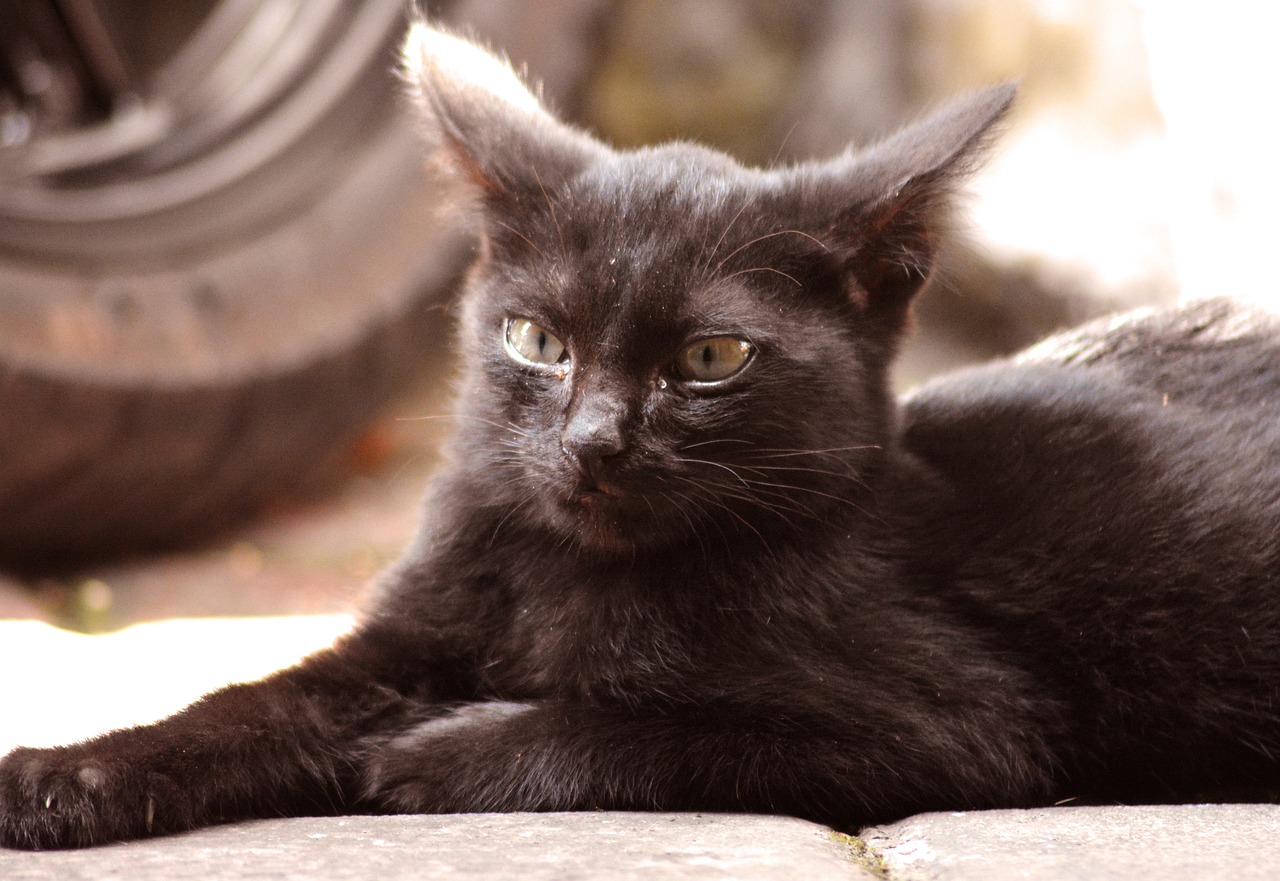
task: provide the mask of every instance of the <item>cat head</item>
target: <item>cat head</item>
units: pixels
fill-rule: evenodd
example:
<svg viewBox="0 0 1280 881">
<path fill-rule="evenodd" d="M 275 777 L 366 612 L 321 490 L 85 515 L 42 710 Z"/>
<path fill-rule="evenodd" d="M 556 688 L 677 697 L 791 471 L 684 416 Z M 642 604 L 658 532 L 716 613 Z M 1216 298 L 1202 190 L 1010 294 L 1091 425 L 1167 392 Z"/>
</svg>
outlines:
<svg viewBox="0 0 1280 881">
<path fill-rule="evenodd" d="M 608 554 L 682 544 L 731 548 L 862 516 L 874 503 L 868 489 L 893 432 L 893 406 L 885 374 L 906 325 L 910 303 L 930 274 L 952 193 L 1013 98 L 1013 86 L 1000 86 L 966 97 L 870 149 L 818 163 L 768 170 L 746 168 L 718 152 L 685 143 L 620 152 L 554 118 L 507 64 L 468 42 L 418 23 L 406 44 L 406 65 L 432 153 L 460 176 L 483 216 L 484 252 L 465 295 L 462 334 L 466 457 L 512 528 L 542 530 L 582 549 Z"/>
</svg>

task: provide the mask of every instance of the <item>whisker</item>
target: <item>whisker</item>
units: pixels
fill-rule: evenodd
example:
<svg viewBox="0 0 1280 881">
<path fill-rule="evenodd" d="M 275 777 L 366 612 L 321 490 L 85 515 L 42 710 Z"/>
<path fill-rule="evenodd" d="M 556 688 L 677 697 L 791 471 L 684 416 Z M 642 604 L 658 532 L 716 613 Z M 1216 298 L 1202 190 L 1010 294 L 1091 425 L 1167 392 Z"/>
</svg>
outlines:
<svg viewBox="0 0 1280 881">
<path fill-rule="evenodd" d="M 748 487 L 748 493 L 731 491 L 725 484 L 716 484 L 716 494 L 711 495 L 707 487 L 691 478 L 680 475 L 676 475 L 708 495 L 706 500 L 729 513 L 749 528 L 769 547 L 759 532 L 735 512 L 719 501 L 721 497 L 745 502 L 751 504 L 777 516 L 790 526 L 794 527 L 793 523 L 782 513 L 781 509 L 764 501 Z"/>
<path fill-rule="evenodd" d="M 536 490 L 530 488 L 525 491 L 519 499 L 509 505 L 509 509 L 493 528 L 487 546 L 491 549 L 502 528 L 513 516 L 522 511 L 532 502 L 536 499 L 537 494 Z"/>
<path fill-rule="evenodd" d="M 511 423 L 502 424 L 496 421 L 468 414 L 456 413 L 449 414 L 437 414 L 413 417 L 397 417 L 396 422 L 421 421 L 427 421 L 443 419 L 456 420 L 468 420 L 480 422 L 518 435 L 527 438 L 533 437 L 532 432 L 518 427 Z"/>
<path fill-rule="evenodd" d="M 844 447 L 837 447 L 822 449 L 788 449 L 784 448 L 752 450 L 751 455 L 758 458 L 783 458 L 810 455 L 824 455 L 842 452 L 849 452 L 865 450 L 879 450 L 883 448 L 879 445 L 872 444 Z"/>
<path fill-rule="evenodd" d="M 692 464 L 701 464 L 720 468 L 728 472 L 745 484 L 746 482 L 731 466 L 711 461 L 685 457 L 680 457 L 679 461 Z"/>
<path fill-rule="evenodd" d="M 816 511 L 783 492 L 759 488 L 769 484 L 757 484 L 753 484 L 753 492 L 758 496 L 757 505 L 775 514 L 794 527 L 794 523 L 780 514 L 783 510 L 815 520 L 821 519 Z M 776 503 L 766 503 L 762 500 L 765 496 L 786 502 L 786 506 Z"/>
<path fill-rule="evenodd" d="M 739 275 L 756 272 L 771 272 L 782 276 L 788 279 L 798 287 L 803 287 L 802 283 L 793 276 L 783 271 L 770 267 L 754 267 L 756 268 L 745 269 L 736 271 L 726 276 L 726 279 L 731 279 Z"/>
<path fill-rule="evenodd" d="M 669 491 L 659 491 L 664 502 L 670 507 L 674 507 L 685 521 L 689 529 L 689 533 L 697 540 L 703 556 L 704 561 L 709 559 L 707 549 L 702 537 L 701 530 L 698 529 L 693 520 L 683 506 L 674 502 Z M 646 495 L 645 500 L 653 514 L 655 522 L 659 519 L 659 515 L 651 500 Z M 654 475 L 662 482 L 666 482 L 662 475 Z"/>
<path fill-rule="evenodd" d="M 855 473 L 835 471 L 827 469 L 800 467 L 761 465 L 753 467 L 740 465 L 745 470 L 753 473 L 774 472 L 808 473 L 841 478 L 851 481 L 865 488 L 871 489 L 867 482 Z"/>
<path fill-rule="evenodd" d="M 736 443 L 752 445 L 755 443 L 749 440 L 730 438 L 717 438 L 686 445 L 679 448 L 682 451 L 717 443 Z"/>
<path fill-rule="evenodd" d="M 828 252 L 831 250 L 825 243 L 813 236 L 800 230 L 794 229 L 787 229 L 766 234 L 744 243 L 718 262 L 716 266 L 717 270 L 721 269 L 729 260 L 741 251 L 759 242 L 778 236 L 792 234 L 799 235 L 812 241 Z"/>
<path fill-rule="evenodd" d="M 808 487 L 791 485 L 783 487 L 790 490 L 808 493 L 828 499 L 846 506 L 864 515 L 880 522 L 884 522 L 880 516 L 874 514 L 853 502 L 847 499 L 828 493 Z M 776 484 L 766 484 L 764 485 L 776 486 Z"/>
<path fill-rule="evenodd" d="M 711 261 L 738 220 L 745 211 L 749 203 L 744 203 L 739 209 L 722 232 L 718 240 L 711 250 L 707 252 L 707 258 L 700 269 L 700 273 L 704 272 L 710 267 Z"/>
<path fill-rule="evenodd" d="M 710 515 L 704 504 L 710 504 L 725 511 L 751 529 L 761 540 L 772 556 L 772 551 L 757 530 L 721 502 L 701 483 L 683 475 L 672 475 L 688 484 L 698 491 L 697 495 L 681 494 L 683 498 L 696 505 L 704 512 L 704 519 L 714 525 L 720 533 L 726 548 L 730 547 L 728 534 L 724 530 L 719 518 Z"/>
<path fill-rule="evenodd" d="M 567 257 L 567 252 L 563 232 L 558 220 L 554 205 L 541 179 L 535 163 L 531 168 L 550 213 L 554 225 L 557 232 L 562 260 Z"/>
<path fill-rule="evenodd" d="M 527 243 L 531 247 L 541 256 L 546 257 L 545 253 L 530 239 L 508 224 L 497 219 L 491 218 L 493 222 L 506 229 Z"/>
<path fill-rule="evenodd" d="M 790 126 L 787 132 L 770 162 L 766 167 L 772 169 L 777 166 L 787 144 L 789 140 L 802 120 L 798 119 Z"/>
<path fill-rule="evenodd" d="M 817 513 L 807 506 L 784 493 L 768 489 L 761 490 L 760 487 L 776 487 L 781 490 L 791 488 L 786 486 L 756 479 L 748 480 L 748 495 L 744 495 L 733 486 L 715 481 L 715 486 L 721 496 L 748 502 L 780 516 L 783 508 L 775 504 L 767 504 L 759 497 L 761 494 L 784 500 L 789 503 L 785 510 L 817 519 Z M 691 478 L 684 478 L 695 483 Z M 706 489 L 699 484 L 700 488 Z"/>
</svg>

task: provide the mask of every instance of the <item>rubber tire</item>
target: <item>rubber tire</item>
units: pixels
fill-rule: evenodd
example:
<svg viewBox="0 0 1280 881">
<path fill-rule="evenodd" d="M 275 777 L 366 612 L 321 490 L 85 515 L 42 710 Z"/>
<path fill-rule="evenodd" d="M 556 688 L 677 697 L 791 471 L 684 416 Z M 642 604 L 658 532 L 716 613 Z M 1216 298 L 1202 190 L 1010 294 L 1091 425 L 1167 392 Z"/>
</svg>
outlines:
<svg viewBox="0 0 1280 881">
<path fill-rule="evenodd" d="M 207 201 L 173 216 L 143 218 L 135 229 L 106 228 L 85 239 L 85 257 L 74 265 L 0 251 L 0 561 L 20 567 L 64 566 L 92 558 L 167 547 L 202 538 L 260 509 L 263 504 L 321 473 L 418 370 L 424 352 L 445 344 L 443 304 L 459 281 L 472 254 L 472 236 L 440 220 L 440 193 L 422 171 L 422 148 L 389 80 L 385 62 L 292 155 L 215 197 L 224 205 L 252 205 L 252 222 L 215 222 L 234 215 Z M 194 236 L 182 249 L 166 243 L 162 260 L 146 253 L 148 226 L 159 237 L 178 231 Z M 101 244 L 111 234 L 140 245 L 132 252 Z M 281 180 L 301 173 L 320 186 L 279 187 Z"/>
</svg>

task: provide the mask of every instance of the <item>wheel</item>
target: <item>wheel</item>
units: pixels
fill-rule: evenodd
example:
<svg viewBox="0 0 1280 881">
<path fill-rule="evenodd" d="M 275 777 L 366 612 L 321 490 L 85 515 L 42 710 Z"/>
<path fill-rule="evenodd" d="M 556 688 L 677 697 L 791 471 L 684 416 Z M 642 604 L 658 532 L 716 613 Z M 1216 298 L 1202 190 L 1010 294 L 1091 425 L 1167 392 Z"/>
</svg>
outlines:
<svg viewBox="0 0 1280 881">
<path fill-rule="evenodd" d="M 185 34 L 174 54 L 137 76 L 103 58 L 102 15 L 93 2 L 67 0 L 52 27 L 33 3 L 0 13 L 0 162 L 0 560 L 48 563 L 165 546 L 210 533 L 313 475 L 356 436 L 413 373 L 422 353 L 441 334 L 441 303 L 466 268 L 471 238 L 443 222 L 393 71 L 405 5 L 402 0 L 281 0 L 271 3 L 223 0 Z M 33 57 L 56 88 L 30 89 Z"/>
</svg>

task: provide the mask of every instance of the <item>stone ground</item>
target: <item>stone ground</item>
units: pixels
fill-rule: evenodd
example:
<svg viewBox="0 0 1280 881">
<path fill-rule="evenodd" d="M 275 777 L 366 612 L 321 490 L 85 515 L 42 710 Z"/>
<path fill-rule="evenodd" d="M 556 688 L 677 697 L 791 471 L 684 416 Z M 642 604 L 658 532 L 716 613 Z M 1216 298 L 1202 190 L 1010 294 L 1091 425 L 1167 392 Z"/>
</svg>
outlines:
<svg viewBox="0 0 1280 881">
<path fill-rule="evenodd" d="M 1132 881 L 1139 878 L 1166 881 L 1269 881 L 1280 875 L 1280 806 L 1089 807 L 924 815 L 864 832 L 861 841 L 837 835 L 822 827 L 792 818 L 736 815 L 603 813 L 314 818 L 258 821 L 90 850 L 37 853 L 0 851 L 0 877 L 10 881 L 203 881 L 209 879 L 368 881 L 449 878 L 464 881 L 519 878 L 524 881 L 867 881 Z"/>
<path fill-rule="evenodd" d="M 119 877 L 137 881 L 193 881 L 210 877 L 352 881 L 450 878 L 460 880 L 518 878 L 527 881 L 567 881 L 571 879 L 615 879 L 619 881 L 705 879 L 836 881 L 860 877 L 847 845 L 821 827 L 788 818 L 684 814 L 594 813 L 590 814 L 490 815 L 273 820 L 205 830 L 176 838 L 132 843 L 91 851 L 32 854 L 0 851 L 0 876 L 10 881 L 97 881 Z"/>
<path fill-rule="evenodd" d="M 1191 805 L 1134 807 L 1062 807 L 1041 810 L 927 814 L 863 832 L 863 838 L 895 881 L 1104 881 L 1231 879 L 1235 881 L 1272 881 L 1280 876 L 1280 805 Z"/>
</svg>

